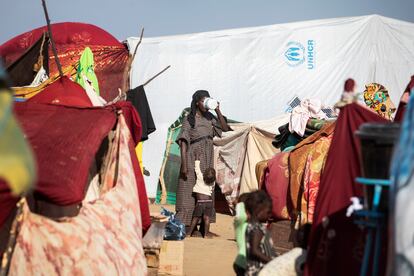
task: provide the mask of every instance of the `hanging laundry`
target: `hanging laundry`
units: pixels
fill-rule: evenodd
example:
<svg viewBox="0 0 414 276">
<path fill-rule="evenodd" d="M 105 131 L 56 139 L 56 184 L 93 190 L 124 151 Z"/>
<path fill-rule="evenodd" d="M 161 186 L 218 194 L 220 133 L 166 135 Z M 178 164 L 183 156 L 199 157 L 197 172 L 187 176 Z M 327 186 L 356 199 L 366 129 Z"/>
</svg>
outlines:
<svg viewBox="0 0 414 276">
<path fill-rule="evenodd" d="M 98 80 L 94 71 L 94 57 L 92 52 L 90 48 L 86 47 L 80 58 L 76 78 L 76 82 L 80 84 L 82 87 L 86 89 L 86 85 L 85 80 L 83 76 L 86 76 L 88 82 L 89 81 L 90 82 L 94 89 L 97 94 L 99 95 L 99 89 Z"/>
<path fill-rule="evenodd" d="M 310 118 L 323 119 L 327 119 L 326 114 L 322 110 L 322 105 L 320 100 L 306 99 L 301 102 L 300 106 L 295 107 L 292 112 L 289 124 L 289 131 L 292 133 L 297 133 L 302 137 L 305 132 L 307 123 Z"/>
<path fill-rule="evenodd" d="M 390 120 L 392 119 L 392 115 L 396 110 L 394 103 L 392 102 L 387 89 L 383 85 L 376 83 L 372 83 L 365 86 L 366 88 L 364 92 L 364 101 L 368 107 L 375 111 L 379 115 L 384 118 Z"/>
<path fill-rule="evenodd" d="M 139 114 L 141 120 L 142 128 L 142 134 L 141 141 L 144 141 L 148 139 L 148 135 L 152 133 L 156 130 L 156 127 L 152 116 L 150 107 L 147 98 L 146 93 L 143 86 L 141 85 L 127 92 L 127 101 L 131 102 Z"/>
</svg>

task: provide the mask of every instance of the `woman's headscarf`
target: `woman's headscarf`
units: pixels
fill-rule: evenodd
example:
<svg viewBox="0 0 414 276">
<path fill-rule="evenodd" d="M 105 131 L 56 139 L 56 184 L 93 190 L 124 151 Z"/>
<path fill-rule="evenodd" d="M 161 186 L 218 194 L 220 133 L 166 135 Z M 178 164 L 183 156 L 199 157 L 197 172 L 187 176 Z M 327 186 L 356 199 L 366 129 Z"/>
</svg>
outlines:
<svg viewBox="0 0 414 276">
<path fill-rule="evenodd" d="M 353 92 L 355 87 L 355 81 L 352 79 L 350 78 L 346 80 L 344 86 L 344 91 L 347 92 Z"/>
<path fill-rule="evenodd" d="M 195 92 L 192 97 L 191 108 L 190 114 L 188 116 L 188 120 L 192 129 L 195 125 L 195 118 L 197 110 L 197 102 L 201 100 L 202 98 L 206 97 L 210 97 L 209 92 L 205 90 L 199 90 Z M 213 115 L 209 112 L 207 112 L 202 115 L 209 120 L 211 120 L 213 119 Z"/>
<path fill-rule="evenodd" d="M 396 109 L 389 96 L 388 90 L 384 86 L 376 83 L 372 83 L 365 86 L 366 88 L 364 92 L 364 100 L 366 105 L 376 112 L 381 116 L 389 120 L 391 120 L 392 115 Z"/>
</svg>

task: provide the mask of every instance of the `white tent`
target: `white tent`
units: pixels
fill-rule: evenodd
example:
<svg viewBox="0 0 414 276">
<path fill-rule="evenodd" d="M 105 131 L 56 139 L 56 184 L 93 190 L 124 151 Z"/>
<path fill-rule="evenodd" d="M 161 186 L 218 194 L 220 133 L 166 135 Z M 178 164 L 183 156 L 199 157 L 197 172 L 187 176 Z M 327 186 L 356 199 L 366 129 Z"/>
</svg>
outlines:
<svg viewBox="0 0 414 276">
<path fill-rule="evenodd" d="M 301 98 L 317 98 L 327 105 L 335 103 L 339 99 L 345 78 L 351 77 L 355 79 L 360 91 L 364 91 L 364 84 L 371 82 L 381 83 L 388 89 L 393 100 L 397 105 L 400 95 L 414 70 L 414 24 L 376 15 L 367 16 L 319 20 L 250 28 L 228 30 L 195 34 L 153 38 L 144 38 L 131 72 L 131 87 L 137 86 L 167 65 L 172 65 L 170 69 L 146 87 L 148 98 L 158 130 L 144 144 L 144 164 L 152 174 L 146 181 L 149 196 L 154 196 L 163 155 L 165 141 L 168 127 L 186 106 L 190 106 L 191 96 L 198 89 L 208 90 L 212 96 L 220 101 L 223 113 L 233 119 L 246 122 L 261 120 L 277 116 L 285 111 L 287 102 L 295 95 Z M 132 52 L 139 38 L 132 37 L 127 39 Z"/>
</svg>

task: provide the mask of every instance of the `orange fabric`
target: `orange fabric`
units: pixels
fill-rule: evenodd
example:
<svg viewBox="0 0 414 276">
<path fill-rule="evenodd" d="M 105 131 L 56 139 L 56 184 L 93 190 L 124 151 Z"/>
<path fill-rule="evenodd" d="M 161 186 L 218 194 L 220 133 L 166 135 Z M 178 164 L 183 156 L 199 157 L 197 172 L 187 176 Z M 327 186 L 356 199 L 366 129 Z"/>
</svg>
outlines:
<svg viewBox="0 0 414 276">
<path fill-rule="evenodd" d="M 292 216 L 295 218 L 300 214 L 302 206 L 303 182 L 305 170 L 307 162 L 308 157 L 310 153 L 314 147 L 314 143 L 323 137 L 327 137 L 333 133 L 335 126 L 334 122 L 330 124 L 327 124 L 320 130 L 301 142 L 290 152 L 289 159 L 289 168 L 290 174 L 288 194 L 288 205 L 290 210 L 291 208 Z"/>
<path fill-rule="evenodd" d="M 263 183 L 264 185 L 265 172 L 268 166 L 268 164 L 269 160 L 264 160 L 262 161 L 261 161 L 256 164 L 256 168 L 255 173 L 256 171 L 256 176 L 258 183 L 258 188 L 259 190 L 262 189 Z"/>
<path fill-rule="evenodd" d="M 301 225 L 308 223 L 312 223 L 316 201 L 317 196 L 319 189 L 320 181 L 330 145 L 333 137 L 333 132 L 328 137 L 322 137 L 314 143 L 309 152 L 307 157 L 305 169 L 303 179 L 303 191 L 301 199 Z"/>
</svg>

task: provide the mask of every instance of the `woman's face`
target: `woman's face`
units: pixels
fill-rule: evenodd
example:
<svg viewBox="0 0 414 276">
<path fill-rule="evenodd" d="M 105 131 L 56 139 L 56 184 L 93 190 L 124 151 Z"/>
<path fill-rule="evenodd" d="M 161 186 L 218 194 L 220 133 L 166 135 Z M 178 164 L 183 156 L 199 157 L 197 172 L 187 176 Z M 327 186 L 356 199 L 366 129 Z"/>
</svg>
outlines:
<svg viewBox="0 0 414 276">
<path fill-rule="evenodd" d="M 207 98 L 205 97 L 201 98 L 197 103 L 198 104 L 196 104 L 199 110 L 204 113 L 208 111 L 207 110 L 204 106 L 204 104 L 203 104 L 205 99 Z"/>
</svg>

